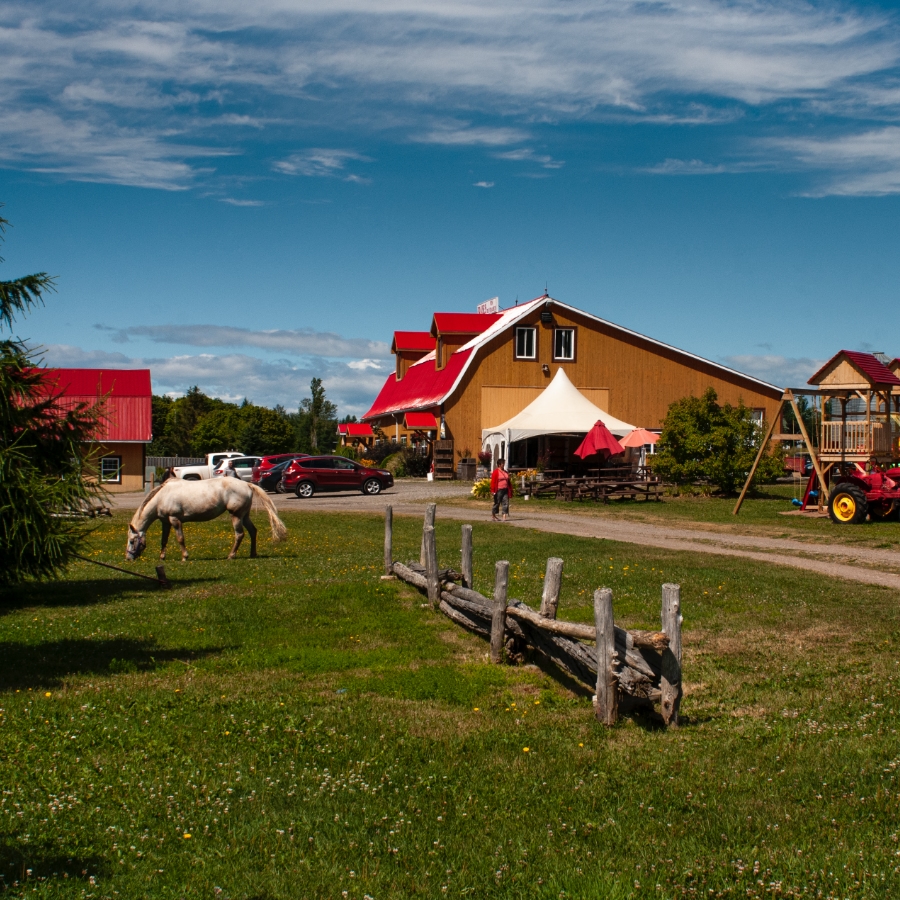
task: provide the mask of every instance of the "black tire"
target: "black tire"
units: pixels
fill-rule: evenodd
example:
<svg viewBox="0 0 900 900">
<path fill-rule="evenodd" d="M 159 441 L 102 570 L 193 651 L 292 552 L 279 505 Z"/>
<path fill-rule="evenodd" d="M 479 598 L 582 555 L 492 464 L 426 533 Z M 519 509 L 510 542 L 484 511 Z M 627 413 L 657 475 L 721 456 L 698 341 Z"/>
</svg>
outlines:
<svg viewBox="0 0 900 900">
<path fill-rule="evenodd" d="M 286 489 L 283 481 L 279 480 L 276 484 L 275 489 L 276 494 L 286 494 Z"/>
<path fill-rule="evenodd" d="M 296 485 L 295 492 L 296 496 L 300 499 L 309 499 L 315 494 L 315 486 L 309 481 L 301 481 Z"/>
<path fill-rule="evenodd" d="M 379 480 L 375 478 L 369 478 L 364 484 L 362 490 L 364 494 L 374 496 L 380 494 L 382 490 L 382 486 Z"/>
<path fill-rule="evenodd" d="M 190 481 L 199 481 L 201 480 L 200 476 L 195 474 L 187 475 L 181 480 Z"/>
<path fill-rule="evenodd" d="M 874 522 L 879 521 L 895 520 L 897 518 L 898 506 L 898 501 L 892 500 L 874 502 L 868 506 L 868 512 L 870 520 Z"/>
<path fill-rule="evenodd" d="M 828 505 L 829 514 L 832 521 L 837 524 L 859 524 L 865 521 L 868 511 L 868 504 L 864 492 L 856 485 L 852 483 L 841 483 L 832 487 L 830 494 Z"/>
</svg>

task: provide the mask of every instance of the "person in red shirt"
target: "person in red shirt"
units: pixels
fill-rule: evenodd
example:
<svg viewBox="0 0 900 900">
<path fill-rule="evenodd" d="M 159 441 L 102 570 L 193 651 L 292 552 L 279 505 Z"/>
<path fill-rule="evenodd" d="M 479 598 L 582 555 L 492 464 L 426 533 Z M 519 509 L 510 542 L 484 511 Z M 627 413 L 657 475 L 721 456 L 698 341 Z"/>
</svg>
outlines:
<svg viewBox="0 0 900 900">
<path fill-rule="evenodd" d="M 492 520 L 498 521 L 498 512 L 502 511 L 502 521 L 508 521 L 509 515 L 510 476 L 505 467 L 505 459 L 499 459 L 496 467 L 491 474 L 491 491 L 493 498 Z"/>
</svg>

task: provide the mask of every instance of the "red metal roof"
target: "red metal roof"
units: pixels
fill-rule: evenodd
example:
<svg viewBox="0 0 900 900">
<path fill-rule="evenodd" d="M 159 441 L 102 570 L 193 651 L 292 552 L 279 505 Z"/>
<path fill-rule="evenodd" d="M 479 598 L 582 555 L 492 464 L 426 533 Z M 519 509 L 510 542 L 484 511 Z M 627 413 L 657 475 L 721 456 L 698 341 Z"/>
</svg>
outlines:
<svg viewBox="0 0 900 900">
<path fill-rule="evenodd" d="M 405 414 L 405 425 L 407 428 L 424 430 L 436 430 L 438 425 L 437 420 L 434 414 L 430 412 L 409 412 Z"/>
<path fill-rule="evenodd" d="M 872 384 L 900 386 L 900 379 L 886 366 L 872 354 L 858 351 L 841 350 L 808 380 L 808 384 L 819 384 L 822 373 L 841 355 L 845 356 Z"/>
<path fill-rule="evenodd" d="M 392 351 L 416 351 L 429 352 L 435 348 L 435 339 L 429 332 L 413 331 L 395 331 L 393 341 Z"/>
<path fill-rule="evenodd" d="M 435 336 L 439 334 L 457 334 L 476 335 L 482 333 L 501 317 L 502 313 L 492 314 L 466 313 L 434 313 L 431 334 Z"/>
<path fill-rule="evenodd" d="M 428 409 L 438 405 L 454 384 L 470 356 L 471 350 L 453 352 L 443 370 L 436 370 L 434 356 L 430 354 L 420 361 L 411 366 L 402 379 L 398 381 L 395 375 L 389 375 L 377 398 L 370 409 L 362 418 L 366 420 L 389 414 L 417 410 Z M 491 317 L 481 316 L 486 319 Z"/>
<path fill-rule="evenodd" d="M 351 437 L 366 437 L 375 435 L 370 424 L 364 423 L 342 423 L 338 425 L 338 433 L 344 435 Z"/>
<path fill-rule="evenodd" d="M 91 369 L 46 369 L 45 386 L 49 392 L 61 395 L 58 405 L 64 409 L 83 403 L 94 405 L 105 396 L 104 417 L 96 436 L 97 441 L 110 442 L 149 442 L 152 438 L 152 390 L 149 370 Z"/>
</svg>

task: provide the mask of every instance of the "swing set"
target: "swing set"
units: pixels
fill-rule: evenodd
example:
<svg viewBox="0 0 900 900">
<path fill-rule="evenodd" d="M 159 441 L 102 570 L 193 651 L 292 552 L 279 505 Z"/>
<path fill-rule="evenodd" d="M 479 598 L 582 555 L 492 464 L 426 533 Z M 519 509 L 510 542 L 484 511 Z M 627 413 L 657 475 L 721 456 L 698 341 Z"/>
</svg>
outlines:
<svg viewBox="0 0 900 900">
<path fill-rule="evenodd" d="M 800 507 L 800 512 L 828 513 L 833 522 L 840 524 L 858 524 L 866 519 L 881 520 L 894 516 L 900 509 L 900 468 L 894 467 L 900 434 L 900 381 L 894 369 L 900 370 L 900 359 L 887 365 L 873 354 L 841 350 L 808 381 L 813 388 L 785 389 L 732 514 L 737 516 L 763 455 L 772 440 L 797 442 L 797 433 L 776 433 L 775 428 L 787 409 L 792 416 L 813 465 Z M 812 397 L 819 425 L 817 446 L 813 445 L 796 398 L 797 394 Z"/>
</svg>

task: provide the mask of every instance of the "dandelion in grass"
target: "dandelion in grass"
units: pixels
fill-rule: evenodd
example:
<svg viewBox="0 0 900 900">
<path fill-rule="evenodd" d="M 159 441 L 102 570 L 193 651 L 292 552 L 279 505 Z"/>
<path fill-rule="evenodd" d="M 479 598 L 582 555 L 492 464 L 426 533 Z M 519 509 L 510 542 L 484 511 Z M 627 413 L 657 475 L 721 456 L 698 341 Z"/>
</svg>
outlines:
<svg viewBox="0 0 900 900">
<path fill-rule="evenodd" d="M 526 753 L 530 752 L 530 748 L 528 747 L 524 747 L 522 751 Z"/>
</svg>

